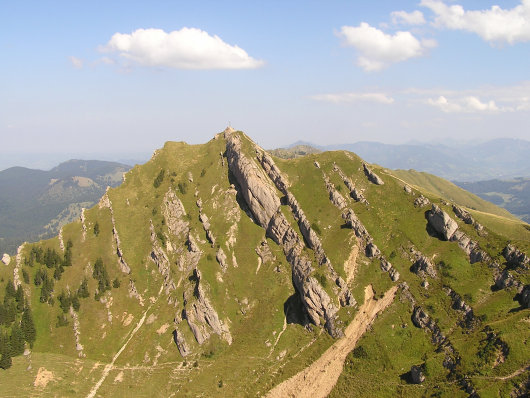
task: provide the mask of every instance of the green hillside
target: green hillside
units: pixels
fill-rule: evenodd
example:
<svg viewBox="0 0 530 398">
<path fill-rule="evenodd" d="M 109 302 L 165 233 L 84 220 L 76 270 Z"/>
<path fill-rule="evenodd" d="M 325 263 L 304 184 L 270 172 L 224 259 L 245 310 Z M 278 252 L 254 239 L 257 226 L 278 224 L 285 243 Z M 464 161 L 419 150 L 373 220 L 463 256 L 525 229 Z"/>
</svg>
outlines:
<svg viewBox="0 0 530 398">
<path fill-rule="evenodd" d="M 458 199 L 415 188 L 406 193 L 403 181 L 375 165 L 366 165 L 355 154 L 343 151 L 318 153 L 288 160 L 271 157 L 241 132 L 226 130 L 202 146 L 168 141 L 146 164 L 130 169 L 119 187 L 109 189 L 96 205 L 82 213 L 82 217 L 64 226 L 60 237 L 21 246 L 18 257 L 0 268 L 0 299 L 6 297 L 1 311 L 18 303 L 8 286 L 10 280 L 21 286 L 36 327 L 36 341 L 22 355 L 12 351 L 10 336 L 20 323 L 23 308 L 1 324 L 3 357 L 12 356 L 12 366 L 0 371 L 1 396 L 136 396 L 185 397 L 208 396 L 241 397 L 302 395 L 308 385 L 289 378 L 307 369 L 321 375 L 319 358 L 326 354 L 342 366 L 338 352 L 345 355 L 344 367 L 335 368 L 338 379 L 325 378 L 326 383 L 311 386 L 311 396 L 470 396 L 504 396 L 528 389 L 530 346 L 530 311 L 524 293 L 530 281 L 527 263 L 515 263 L 502 254 L 509 242 L 518 250 L 529 253 L 530 240 L 524 224 L 511 217 L 512 228 L 505 225 L 505 214 L 472 213 L 482 229 L 458 219 L 449 202 Z M 452 219 L 459 241 L 444 241 L 428 221 L 434 203 Z M 425 381 L 414 385 L 410 372 L 413 365 L 421 367 Z M 431 202 L 427 205 L 414 205 L 421 193 Z M 349 335 L 359 338 L 354 348 L 346 343 Z M 347 327 L 359 324 L 364 332 Z"/>
</svg>

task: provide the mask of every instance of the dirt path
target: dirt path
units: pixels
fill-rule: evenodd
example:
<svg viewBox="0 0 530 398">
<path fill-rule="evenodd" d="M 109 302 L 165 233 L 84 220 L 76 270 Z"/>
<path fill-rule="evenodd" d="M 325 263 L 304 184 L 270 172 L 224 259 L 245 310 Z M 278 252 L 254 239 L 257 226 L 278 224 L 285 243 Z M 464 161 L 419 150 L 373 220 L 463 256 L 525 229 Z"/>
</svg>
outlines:
<svg viewBox="0 0 530 398">
<path fill-rule="evenodd" d="M 530 371 L 530 365 L 526 365 L 521 368 L 510 374 L 505 376 L 478 376 L 478 378 L 485 379 L 503 380 L 507 380 L 518 376 L 527 371 Z"/>
<path fill-rule="evenodd" d="M 345 335 L 334 344 L 315 362 L 294 376 L 278 385 L 268 392 L 265 398 L 281 398 L 285 397 L 308 398 L 324 398 L 331 392 L 343 370 L 343 365 L 346 358 L 358 341 L 375 319 L 378 314 L 392 303 L 398 287 L 394 286 L 385 293 L 384 297 L 378 300 L 374 298 L 374 294 L 371 284 L 365 288 L 365 299 L 357 314 L 345 331 Z"/>
<path fill-rule="evenodd" d="M 107 364 L 104 369 L 101 377 L 91 390 L 87 396 L 87 398 L 94 398 L 98 390 L 107 377 L 110 372 L 114 367 L 114 364 L 117 359 L 125 349 L 134 336 L 144 323 L 148 312 L 156 301 L 149 306 L 133 330 L 124 344 L 120 349 L 114 356 L 110 364 Z M 162 285 L 158 294 L 157 299 L 161 294 L 163 289 L 163 285 Z"/>
</svg>

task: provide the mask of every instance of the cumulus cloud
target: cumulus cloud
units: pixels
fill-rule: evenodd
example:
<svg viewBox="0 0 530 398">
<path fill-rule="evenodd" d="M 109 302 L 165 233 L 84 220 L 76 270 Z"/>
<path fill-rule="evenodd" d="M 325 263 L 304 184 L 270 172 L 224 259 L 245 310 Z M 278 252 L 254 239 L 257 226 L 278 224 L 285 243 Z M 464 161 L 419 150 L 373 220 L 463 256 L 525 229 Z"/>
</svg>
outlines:
<svg viewBox="0 0 530 398">
<path fill-rule="evenodd" d="M 216 35 L 212 36 L 200 29 L 186 27 L 176 31 L 166 32 L 160 29 L 139 29 L 129 34 L 115 33 L 106 45 L 100 48 L 100 52 L 111 53 L 116 53 L 121 57 L 144 66 L 166 67 L 180 69 L 248 69 L 257 68 L 263 65 L 263 61 L 257 60 L 248 55 L 246 51 L 235 45 L 228 44 Z"/>
<path fill-rule="evenodd" d="M 463 30 L 475 33 L 486 41 L 493 43 L 504 43 L 513 44 L 517 42 L 523 42 L 530 41 L 530 0 L 522 0 L 520 4 L 511 9 L 504 9 L 496 5 L 492 6 L 491 9 L 466 11 L 461 5 L 447 5 L 444 1 L 438 0 L 422 0 L 420 5 L 429 9 L 435 14 L 434 26 L 446 28 L 454 30 Z"/>
<path fill-rule="evenodd" d="M 338 103 L 363 101 L 380 103 L 385 104 L 391 104 L 395 101 L 393 98 L 384 93 L 341 93 L 337 94 L 325 94 L 315 95 L 311 97 L 311 99 L 328 102 Z"/>
<path fill-rule="evenodd" d="M 81 69 L 83 66 L 83 62 L 81 59 L 74 56 L 70 56 L 69 59 L 73 67 L 77 69 Z"/>
<path fill-rule="evenodd" d="M 408 13 L 405 11 L 395 11 L 391 13 L 392 22 L 395 24 L 418 25 L 422 25 L 426 23 L 426 21 L 422 12 L 418 10 Z"/>
<path fill-rule="evenodd" d="M 362 22 L 359 26 L 355 27 L 351 26 L 343 26 L 337 35 L 342 38 L 345 45 L 353 47 L 357 50 L 359 54 L 357 64 L 366 71 L 375 71 L 383 69 L 394 63 L 400 62 L 425 55 L 428 49 L 436 45 L 435 40 L 419 40 L 407 31 L 398 31 L 393 35 L 387 34 L 380 30 L 369 25 L 368 23 Z"/>
<path fill-rule="evenodd" d="M 428 98 L 427 102 L 428 104 L 434 106 L 447 113 L 482 113 L 506 111 L 511 111 L 514 109 L 508 108 L 500 109 L 493 99 L 487 102 L 483 102 L 478 98 L 474 96 L 470 96 L 459 98 L 453 98 L 449 100 L 443 95 L 435 99 Z"/>
</svg>

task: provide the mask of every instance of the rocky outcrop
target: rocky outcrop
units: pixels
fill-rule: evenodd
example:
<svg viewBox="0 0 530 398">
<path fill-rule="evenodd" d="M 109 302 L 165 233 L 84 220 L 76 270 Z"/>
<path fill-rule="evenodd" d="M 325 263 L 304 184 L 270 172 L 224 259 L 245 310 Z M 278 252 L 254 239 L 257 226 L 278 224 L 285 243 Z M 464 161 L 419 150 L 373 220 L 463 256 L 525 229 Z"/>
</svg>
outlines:
<svg viewBox="0 0 530 398">
<path fill-rule="evenodd" d="M 177 196 L 174 190 L 170 187 L 164 197 L 162 205 L 162 211 L 169 233 L 179 238 L 187 235 L 189 228 L 189 222 L 185 219 L 186 215 L 185 209 L 181 201 Z"/>
<path fill-rule="evenodd" d="M 124 258 L 123 252 L 121 248 L 121 244 L 120 240 L 116 226 L 112 204 L 108 195 L 109 186 L 107 187 L 107 191 L 102 197 L 98 205 L 100 209 L 103 208 L 107 208 L 110 210 L 112 227 L 112 231 L 114 242 L 116 246 L 116 252 L 118 259 L 118 265 L 120 269 L 123 273 L 130 274 L 131 270 Z"/>
<path fill-rule="evenodd" d="M 515 288 L 518 292 L 522 291 L 524 285 L 519 281 L 515 278 L 509 270 L 505 269 L 504 271 L 498 273 L 495 278 L 495 287 L 498 289 L 502 289 Z"/>
<path fill-rule="evenodd" d="M 380 262 L 380 267 L 382 271 L 387 272 L 388 272 L 391 279 L 394 282 L 398 281 L 400 276 L 399 272 L 397 271 L 387 259 L 382 256 L 381 255 Z"/>
<path fill-rule="evenodd" d="M 470 213 L 463 209 L 453 204 L 452 208 L 456 216 L 462 220 L 467 224 L 473 224 L 474 220 Z"/>
<path fill-rule="evenodd" d="M 286 257 L 292 268 L 292 278 L 294 286 L 300 294 L 305 308 L 312 322 L 319 326 L 323 317 L 325 323 L 325 327 L 332 336 L 337 337 L 343 333 L 336 327 L 336 314 L 338 310 L 326 292 L 315 278 L 311 276 L 313 269 L 311 262 L 302 252 L 304 246 L 303 242 L 280 210 L 280 201 L 277 197 L 275 187 L 270 183 L 271 179 L 281 192 L 287 193 L 287 184 L 281 174 L 268 155 L 259 150 L 257 158 L 263 169 L 258 168 L 241 150 L 241 138 L 236 134 L 226 134 L 227 144 L 226 153 L 230 170 L 238 182 L 239 188 L 251 212 L 256 219 L 257 223 L 265 229 L 268 236 L 282 248 Z"/>
<path fill-rule="evenodd" d="M 370 182 L 377 185 L 382 185 L 384 184 L 383 180 L 368 167 L 366 163 L 363 163 L 363 169 L 365 174 Z"/>
<path fill-rule="evenodd" d="M 475 316 L 473 310 L 464 300 L 461 296 L 449 287 L 445 287 L 444 292 L 451 298 L 452 302 L 452 308 L 459 312 L 463 315 L 463 320 L 462 325 L 467 328 L 470 329 L 476 326 L 479 322 Z"/>
<path fill-rule="evenodd" d="M 139 303 L 143 308 L 144 305 L 144 301 L 143 297 L 139 294 L 137 290 L 133 280 L 129 280 L 128 293 L 128 295 L 129 297 L 137 299 Z"/>
<path fill-rule="evenodd" d="M 87 356 L 83 353 L 83 346 L 80 342 L 80 323 L 78 318 L 78 314 L 76 313 L 72 307 L 70 307 L 69 312 L 73 320 L 73 325 L 72 325 L 74 333 L 74 336 L 76 344 L 76 350 L 78 353 L 79 358 L 82 358 Z"/>
<path fill-rule="evenodd" d="M 10 254 L 4 253 L 2 257 L 2 260 L 1 260 L 4 265 L 9 265 L 11 261 L 11 257 L 8 255 Z"/>
<path fill-rule="evenodd" d="M 429 224 L 434 230 L 446 240 L 450 240 L 454 233 L 458 228 L 458 224 L 445 212 L 441 208 L 434 204 L 433 203 L 432 208 L 428 213 L 427 216 Z"/>
<path fill-rule="evenodd" d="M 244 198 L 249 208 L 259 225 L 266 228 L 280 206 L 280 201 L 276 194 L 274 189 L 265 173 L 256 166 L 254 162 L 243 154 L 241 150 L 241 141 L 237 134 L 232 133 L 226 135 L 227 143 L 226 154 L 230 170 L 239 184 L 240 191 Z"/>
<path fill-rule="evenodd" d="M 357 237 L 364 240 L 367 240 L 371 238 L 368 232 L 353 210 L 348 208 L 342 213 L 342 217 L 348 227 L 352 229 Z"/>
<path fill-rule="evenodd" d="M 350 192 L 350 197 L 354 199 L 355 201 L 360 202 L 366 204 L 368 204 L 368 202 L 361 191 L 357 189 L 351 180 L 347 175 L 345 175 L 341 168 L 337 165 L 335 163 L 333 170 L 337 172 Z"/>
<path fill-rule="evenodd" d="M 22 253 L 24 249 L 26 242 L 25 242 L 17 248 L 17 252 L 16 257 L 15 266 L 13 270 L 14 278 L 13 280 L 15 288 L 19 288 L 17 287 L 21 285 L 20 275 L 20 271 L 22 264 Z"/>
<path fill-rule="evenodd" d="M 202 286 L 201 279 L 201 274 L 199 270 L 195 269 L 193 274 L 193 278 L 195 282 L 195 286 L 193 286 L 193 293 L 188 292 L 184 292 L 184 305 L 183 318 L 186 319 L 188 324 L 198 343 L 203 344 L 210 336 L 211 331 L 225 340 L 230 346 L 232 339 L 228 326 L 220 320 L 218 315 L 207 296 Z"/>
<path fill-rule="evenodd" d="M 59 230 L 58 238 L 59 242 L 59 247 L 62 252 L 64 252 L 65 248 L 63 237 L 63 231 L 62 226 Z"/>
<path fill-rule="evenodd" d="M 429 199 L 428 199 L 422 195 L 421 195 L 415 199 L 414 204 L 415 207 L 423 207 L 429 205 L 430 203 Z"/>
<path fill-rule="evenodd" d="M 436 269 L 433 263 L 425 256 L 420 253 L 418 253 L 415 261 L 411 267 L 411 271 L 416 274 L 422 277 L 425 277 L 425 274 L 432 278 L 436 278 L 437 274 Z"/>
<path fill-rule="evenodd" d="M 425 376 L 423 372 L 423 366 L 413 365 L 410 371 L 410 375 L 412 383 L 416 384 L 420 384 L 424 382 L 425 380 Z"/>
<path fill-rule="evenodd" d="M 488 261 L 491 259 L 486 252 L 482 250 L 477 242 L 472 240 L 466 235 L 462 231 L 457 230 L 450 239 L 453 241 L 457 241 L 459 246 L 468 256 L 471 264 L 482 261 Z"/>
<path fill-rule="evenodd" d="M 370 258 L 379 257 L 381 254 L 381 252 L 376 245 L 372 242 L 368 242 L 366 246 L 365 253 L 368 258 Z"/>
<path fill-rule="evenodd" d="M 405 184 L 403 188 L 406 193 L 409 194 L 413 194 L 413 192 L 410 186 L 409 186 Z"/>
<path fill-rule="evenodd" d="M 227 257 L 222 248 L 217 249 L 216 258 L 217 261 L 220 265 L 223 272 L 227 272 L 226 271 L 228 267 L 227 261 Z"/>
<path fill-rule="evenodd" d="M 180 271 L 188 272 L 196 267 L 203 253 L 192 234 L 191 231 L 188 231 L 188 236 L 186 242 L 186 246 L 187 250 L 183 253 L 179 253 L 177 260 L 177 266 Z"/>
<path fill-rule="evenodd" d="M 530 285 L 525 285 L 521 292 L 519 294 L 519 302 L 523 308 L 530 308 Z"/>
<path fill-rule="evenodd" d="M 86 239 L 87 228 L 86 225 L 86 218 L 85 213 L 86 209 L 82 207 L 81 212 L 80 219 L 82 226 L 82 241 L 84 242 Z"/>
<path fill-rule="evenodd" d="M 174 340 L 180 353 L 182 357 L 185 357 L 192 353 L 192 352 L 183 335 L 181 332 L 180 333 L 177 327 L 176 327 L 173 333 Z"/>
<path fill-rule="evenodd" d="M 503 250 L 502 255 L 506 260 L 509 266 L 515 268 L 530 269 L 530 258 L 523 252 L 519 250 L 514 246 L 509 243 Z"/>
<path fill-rule="evenodd" d="M 163 276 L 164 280 L 164 288 L 167 295 L 173 290 L 175 290 L 176 286 L 171 276 L 170 267 L 170 262 L 168 257 L 158 242 L 158 238 L 153 225 L 152 220 L 150 220 L 150 229 L 151 233 L 150 236 L 152 247 L 150 258 L 157 266 L 159 273 Z"/>
<path fill-rule="evenodd" d="M 337 190 L 334 185 L 324 173 L 324 179 L 329 196 L 330 201 L 337 207 L 342 210 L 347 207 L 347 203 L 345 199 Z"/>
<path fill-rule="evenodd" d="M 199 210 L 199 219 L 201 222 L 206 233 L 206 237 L 213 247 L 215 246 L 216 239 L 211 230 L 211 226 L 209 220 L 209 219 L 206 214 L 204 214 L 202 205 L 202 201 L 199 197 L 196 202 L 196 204 Z M 196 197 L 198 194 L 198 192 L 196 192 Z"/>
<path fill-rule="evenodd" d="M 446 343 L 446 338 L 434 320 L 425 312 L 421 306 L 416 306 L 411 317 L 412 322 L 416 327 L 429 330 L 432 334 L 431 338 L 433 343 L 439 345 Z"/>
</svg>

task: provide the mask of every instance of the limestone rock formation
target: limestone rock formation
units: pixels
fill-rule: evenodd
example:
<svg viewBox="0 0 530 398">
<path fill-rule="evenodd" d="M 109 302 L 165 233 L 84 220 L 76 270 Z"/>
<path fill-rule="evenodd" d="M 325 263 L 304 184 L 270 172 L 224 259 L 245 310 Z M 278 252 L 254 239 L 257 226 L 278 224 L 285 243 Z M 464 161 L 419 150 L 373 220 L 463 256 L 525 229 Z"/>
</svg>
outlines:
<svg viewBox="0 0 530 398">
<path fill-rule="evenodd" d="M 441 208 L 434 204 L 433 204 L 431 209 L 428 213 L 427 217 L 429 223 L 437 233 L 441 235 L 445 240 L 450 240 L 450 239 L 458 228 L 458 224 L 445 212 Z"/>
<path fill-rule="evenodd" d="M 456 216 L 462 220 L 467 224 L 473 224 L 474 220 L 470 213 L 460 207 L 453 205 L 452 207 L 454 212 Z"/>
<path fill-rule="evenodd" d="M 2 257 L 2 260 L 1 260 L 3 264 L 8 265 L 10 264 L 11 258 L 9 255 L 10 254 L 4 253 Z"/>
<path fill-rule="evenodd" d="M 383 180 L 368 167 L 366 163 L 363 163 L 363 166 L 364 172 L 367 177 L 369 181 L 377 185 L 382 185 L 384 184 Z"/>
<path fill-rule="evenodd" d="M 429 199 L 428 199 L 422 195 L 419 196 L 419 197 L 415 199 L 414 204 L 415 207 L 423 207 L 429 205 L 430 203 Z"/>
<path fill-rule="evenodd" d="M 420 254 L 415 261 L 411 267 L 411 271 L 423 277 L 425 273 L 426 274 L 435 279 L 437 275 L 435 266 L 428 258 Z"/>
<path fill-rule="evenodd" d="M 509 243 L 503 250 L 502 254 L 506 260 L 509 265 L 515 268 L 521 268 L 526 269 L 530 268 L 530 258 L 523 252 L 519 250 L 514 246 Z"/>
<path fill-rule="evenodd" d="M 524 287 L 519 295 L 519 301 L 523 308 L 530 308 L 530 285 L 529 285 L 524 286 Z"/>
</svg>

